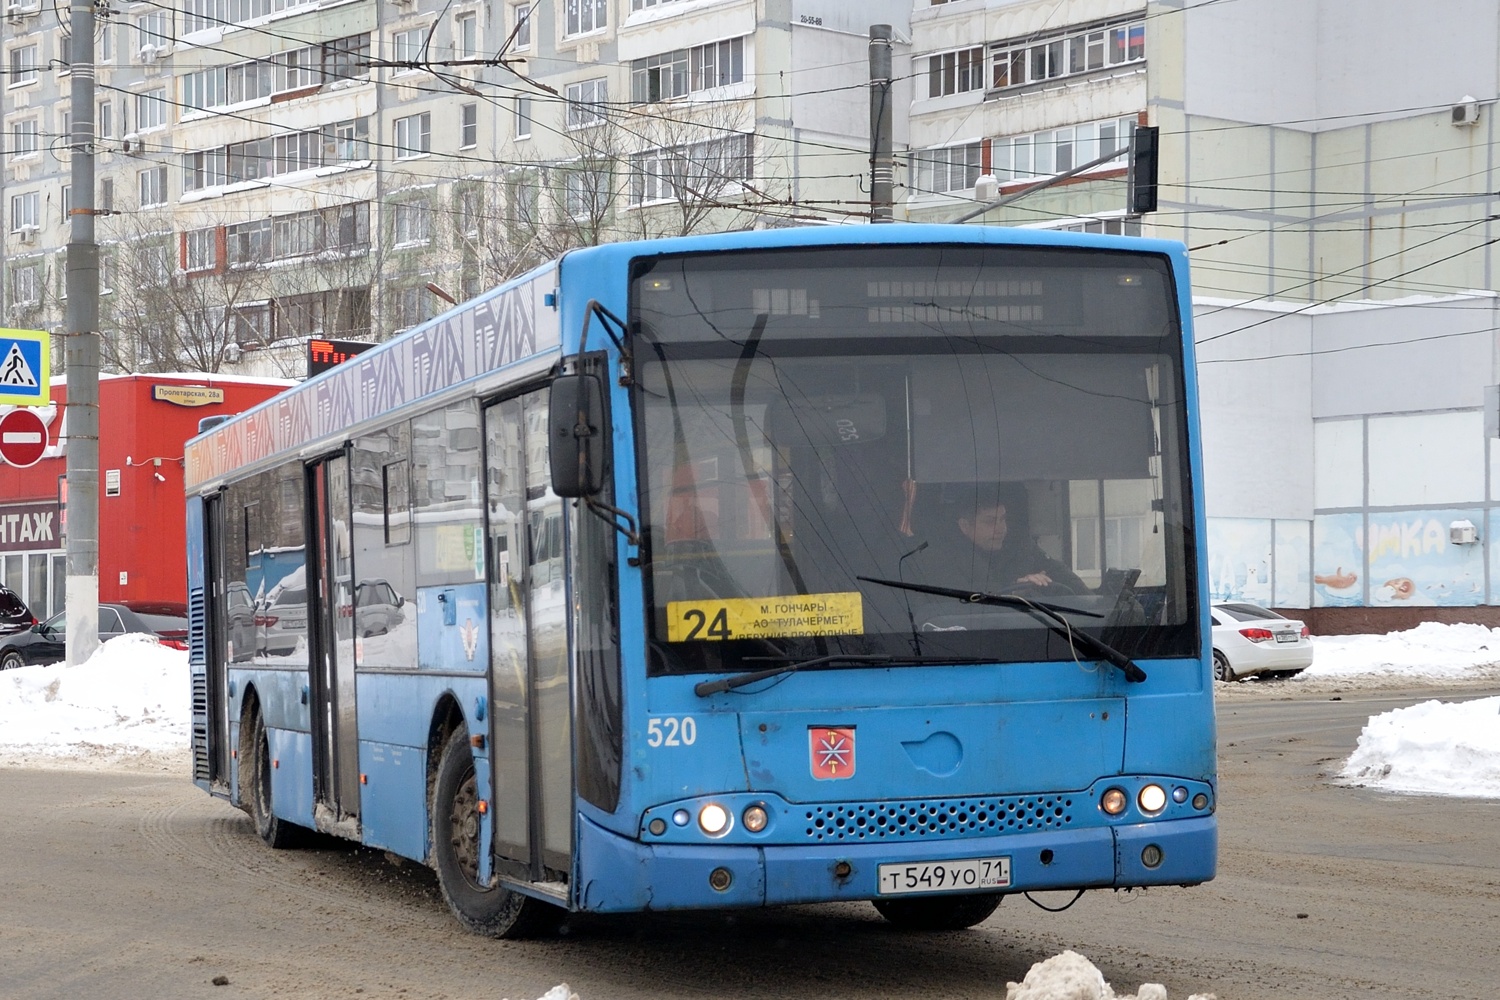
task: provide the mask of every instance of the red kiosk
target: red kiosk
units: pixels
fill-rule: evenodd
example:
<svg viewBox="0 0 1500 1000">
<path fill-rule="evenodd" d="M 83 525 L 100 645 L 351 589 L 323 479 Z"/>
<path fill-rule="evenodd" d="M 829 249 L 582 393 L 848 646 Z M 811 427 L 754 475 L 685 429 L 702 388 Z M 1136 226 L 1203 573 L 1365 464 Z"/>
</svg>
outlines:
<svg viewBox="0 0 1500 1000">
<path fill-rule="evenodd" d="M 99 376 L 99 599 L 106 602 L 128 599 L 186 602 L 183 448 L 203 417 L 234 414 L 250 408 L 293 385 L 294 381 L 171 373 L 162 375 Z M 34 614 L 42 619 L 62 608 L 65 589 L 66 378 L 53 380 L 49 407 L 0 407 L 0 581 L 22 596 Z M 44 441 L 37 441 L 38 423 L 44 431 Z"/>
</svg>

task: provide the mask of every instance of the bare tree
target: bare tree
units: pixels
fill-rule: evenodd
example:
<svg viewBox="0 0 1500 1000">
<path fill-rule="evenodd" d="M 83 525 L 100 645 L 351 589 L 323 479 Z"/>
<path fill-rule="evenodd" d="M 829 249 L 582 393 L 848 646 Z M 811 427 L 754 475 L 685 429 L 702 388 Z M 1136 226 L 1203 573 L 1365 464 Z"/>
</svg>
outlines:
<svg viewBox="0 0 1500 1000">
<path fill-rule="evenodd" d="M 755 137 L 748 127 L 746 105 L 721 102 L 684 106 L 679 114 L 665 113 L 633 119 L 630 126 L 636 137 L 636 149 L 626 163 L 628 187 L 623 197 L 632 210 L 625 213 L 631 235 L 639 239 L 748 228 L 755 216 L 754 208 L 764 200 L 754 186 Z"/>
<path fill-rule="evenodd" d="M 217 372 L 251 354 L 264 361 L 258 368 L 287 378 L 303 375 L 302 341 L 311 336 L 368 336 L 371 331 L 370 287 L 380 270 L 370 233 L 370 206 L 362 201 L 238 223 L 215 219 L 184 232 L 175 230 L 170 213 L 127 212 L 112 218 L 105 249 L 107 292 L 101 296 L 101 325 L 105 327 L 103 366 L 120 371 L 187 370 Z"/>
<path fill-rule="evenodd" d="M 104 241 L 104 273 L 101 287 L 102 365 L 118 371 L 158 371 L 181 370 L 217 372 L 232 358 L 244 309 L 265 294 L 254 268 L 227 267 L 219 251 L 222 226 L 210 226 L 185 233 L 176 232 L 169 212 L 128 211 L 111 217 Z"/>
</svg>

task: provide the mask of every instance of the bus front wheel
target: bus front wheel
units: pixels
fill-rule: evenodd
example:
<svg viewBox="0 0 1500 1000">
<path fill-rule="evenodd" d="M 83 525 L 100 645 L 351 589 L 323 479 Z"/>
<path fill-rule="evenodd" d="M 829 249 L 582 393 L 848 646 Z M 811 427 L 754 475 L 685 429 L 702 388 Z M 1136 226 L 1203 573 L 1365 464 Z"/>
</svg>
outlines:
<svg viewBox="0 0 1500 1000">
<path fill-rule="evenodd" d="M 1002 897 L 998 894 L 971 894 L 954 896 L 933 896 L 875 900 L 872 904 L 886 920 L 901 929 L 921 931 L 945 931 L 965 929 L 977 925 L 990 916 L 999 907 Z"/>
<path fill-rule="evenodd" d="M 559 908 L 497 885 L 486 887 L 479 883 L 480 825 L 482 821 L 477 790 L 477 782 L 467 728 L 460 726 L 451 734 L 442 750 L 430 813 L 433 862 L 442 895 L 457 919 L 471 932 L 495 938 L 517 938 L 556 928 L 562 915 Z"/>
</svg>

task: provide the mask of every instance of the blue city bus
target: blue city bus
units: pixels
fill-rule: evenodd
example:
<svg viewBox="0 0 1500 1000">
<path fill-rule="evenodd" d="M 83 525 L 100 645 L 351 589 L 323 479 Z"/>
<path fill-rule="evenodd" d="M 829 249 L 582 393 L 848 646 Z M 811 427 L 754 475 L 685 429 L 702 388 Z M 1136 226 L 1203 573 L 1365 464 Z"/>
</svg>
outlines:
<svg viewBox="0 0 1500 1000">
<path fill-rule="evenodd" d="M 187 452 L 194 781 L 243 810 L 272 848 L 318 830 L 431 865 L 453 914 L 471 931 L 499 937 L 541 932 L 571 912 L 721 909 L 868 899 L 893 924 L 922 929 L 971 927 L 1010 893 L 1200 884 L 1216 873 L 1217 796 L 1199 447 L 1186 252 L 1175 242 L 974 226 L 891 225 L 786 229 L 613 244 L 577 250 L 404 333 L 191 440 Z"/>
</svg>

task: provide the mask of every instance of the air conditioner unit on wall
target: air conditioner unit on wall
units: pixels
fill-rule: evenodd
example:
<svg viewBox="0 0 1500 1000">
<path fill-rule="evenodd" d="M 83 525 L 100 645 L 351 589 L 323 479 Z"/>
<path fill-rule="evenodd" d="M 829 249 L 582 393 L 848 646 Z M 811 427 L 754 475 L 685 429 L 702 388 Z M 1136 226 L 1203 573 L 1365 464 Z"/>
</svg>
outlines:
<svg viewBox="0 0 1500 1000">
<path fill-rule="evenodd" d="M 155 45 L 147 44 L 141 47 L 138 53 L 138 57 L 140 62 L 149 64 L 155 62 L 159 54 L 159 50 Z"/>
<path fill-rule="evenodd" d="M 38 230 L 36 225 L 22 225 L 17 231 L 17 237 L 19 241 L 24 244 L 31 244 L 35 242 Z"/>
<path fill-rule="evenodd" d="M 1476 98 L 1467 95 L 1459 102 L 1452 106 L 1451 113 L 1451 124 L 1455 126 L 1472 126 L 1477 124 L 1479 119 L 1479 104 Z"/>
</svg>

